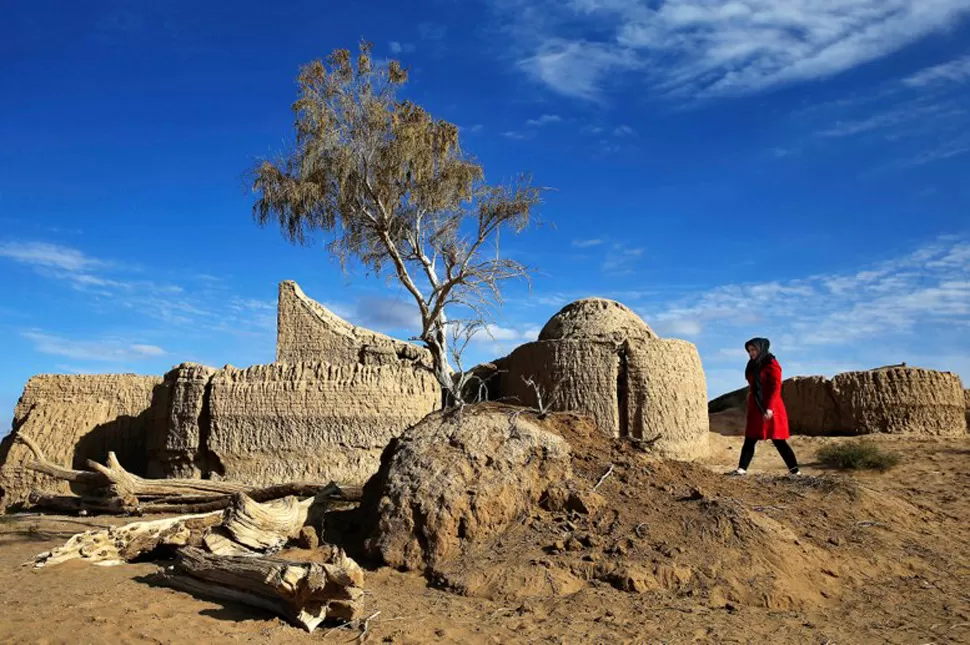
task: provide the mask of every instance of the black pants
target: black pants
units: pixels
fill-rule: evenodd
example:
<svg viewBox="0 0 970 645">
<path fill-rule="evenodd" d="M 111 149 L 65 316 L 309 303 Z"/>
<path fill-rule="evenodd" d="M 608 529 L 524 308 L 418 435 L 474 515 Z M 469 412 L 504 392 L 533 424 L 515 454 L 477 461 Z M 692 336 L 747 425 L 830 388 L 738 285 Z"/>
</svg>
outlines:
<svg viewBox="0 0 970 645">
<path fill-rule="evenodd" d="M 789 470 L 793 471 L 798 468 L 797 460 L 793 450 L 786 440 L 772 440 L 772 442 L 784 461 Z M 740 457 L 739 468 L 747 470 L 753 458 L 755 451 L 755 446 L 759 440 L 754 438 L 745 438 Z"/>
</svg>

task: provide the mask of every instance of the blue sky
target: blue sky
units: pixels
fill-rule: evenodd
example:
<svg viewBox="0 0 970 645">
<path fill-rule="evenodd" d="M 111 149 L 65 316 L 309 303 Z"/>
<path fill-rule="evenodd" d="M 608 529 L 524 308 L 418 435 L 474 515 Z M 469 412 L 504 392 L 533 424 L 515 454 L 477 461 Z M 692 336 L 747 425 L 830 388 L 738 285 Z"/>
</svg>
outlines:
<svg viewBox="0 0 970 645">
<path fill-rule="evenodd" d="M 412 71 L 406 95 L 462 128 L 463 146 L 481 161 L 493 183 L 530 170 L 539 184 L 551 187 L 540 215 L 549 224 L 503 244 L 507 254 L 539 269 L 530 291 L 513 284 L 492 337 L 474 342 L 468 361 L 496 356 L 529 339 L 566 302 L 591 295 L 616 298 L 635 309 L 662 335 L 690 339 L 701 350 L 711 397 L 743 384 L 743 340 L 756 335 L 769 336 L 787 374 L 825 374 L 901 361 L 956 372 L 970 379 L 970 0 L 509 0 L 400 2 L 58 2 L 5 2 L 0 35 L 0 268 L 5 297 L 0 302 L 0 406 L 8 416 L 29 375 L 48 372 L 162 372 L 181 361 L 240 366 L 274 360 L 276 284 L 287 278 L 352 321 L 405 337 L 415 317 L 399 289 L 361 274 L 345 276 L 320 248 L 291 247 L 274 229 L 255 226 L 243 174 L 255 158 L 277 151 L 290 137 L 298 65 L 367 37 L 379 55 L 400 58 Z"/>
</svg>

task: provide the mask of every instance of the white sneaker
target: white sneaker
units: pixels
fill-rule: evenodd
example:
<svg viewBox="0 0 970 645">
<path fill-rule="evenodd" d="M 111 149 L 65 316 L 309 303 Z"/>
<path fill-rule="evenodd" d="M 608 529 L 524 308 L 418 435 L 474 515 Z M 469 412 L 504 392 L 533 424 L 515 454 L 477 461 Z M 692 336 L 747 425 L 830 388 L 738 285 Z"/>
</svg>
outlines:
<svg viewBox="0 0 970 645">
<path fill-rule="evenodd" d="M 742 476 L 747 474 L 747 473 L 746 469 L 741 468 L 737 468 L 729 473 L 728 474 L 732 476 Z"/>
<path fill-rule="evenodd" d="M 802 475 L 802 474 L 799 468 L 795 468 L 795 469 L 790 470 L 788 474 L 789 477 L 798 477 Z"/>
</svg>

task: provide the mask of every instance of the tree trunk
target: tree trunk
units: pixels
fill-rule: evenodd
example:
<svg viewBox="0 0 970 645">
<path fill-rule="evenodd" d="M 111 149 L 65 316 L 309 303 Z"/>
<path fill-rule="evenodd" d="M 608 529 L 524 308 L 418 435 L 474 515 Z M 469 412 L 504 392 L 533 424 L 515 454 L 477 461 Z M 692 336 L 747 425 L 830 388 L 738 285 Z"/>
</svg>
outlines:
<svg viewBox="0 0 970 645">
<path fill-rule="evenodd" d="M 36 556 L 32 562 L 35 568 L 59 564 L 69 560 L 78 559 L 105 566 L 121 564 L 164 545 L 176 546 L 201 545 L 206 530 L 220 522 L 222 514 L 217 511 L 212 513 L 176 517 L 157 520 L 131 523 L 122 526 L 84 532 L 73 536 L 62 546 Z"/>
<path fill-rule="evenodd" d="M 146 479 L 130 473 L 120 464 L 114 452 L 109 452 L 105 465 L 89 460 L 88 465 L 93 471 L 79 471 L 60 466 L 49 461 L 44 454 L 28 435 L 18 432 L 17 439 L 26 445 L 34 455 L 35 461 L 27 467 L 53 477 L 81 485 L 88 490 L 74 502 L 66 496 L 48 496 L 34 492 L 29 499 L 39 506 L 49 505 L 58 510 L 94 511 L 121 514 L 177 513 L 201 513 L 229 507 L 235 493 L 245 493 L 255 501 L 261 502 L 293 495 L 304 497 L 326 494 L 341 499 L 359 499 L 360 488 L 350 489 L 345 493 L 334 481 L 327 484 L 295 482 L 255 489 L 249 485 L 234 482 L 194 479 Z"/>
<path fill-rule="evenodd" d="M 312 506 L 317 503 L 326 503 L 327 497 L 312 498 L 299 502 L 294 496 L 261 504 L 238 492 L 227 509 L 198 515 L 187 515 L 152 521 L 136 522 L 117 527 L 85 532 L 71 537 L 64 546 L 38 555 L 34 560 L 35 567 L 57 564 L 72 559 L 81 559 L 98 564 L 117 564 L 132 560 L 161 546 L 199 546 L 219 555 L 248 555 L 274 553 L 283 548 L 289 540 L 298 537 Z"/>
<path fill-rule="evenodd" d="M 360 617 L 363 611 L 363 573 L 359 566 L 340 549 L 335 549 L 326 563 L 306 562 L 295 562 L 265 557 L 239 556 L 214 556 L 196 548 L 186 547 L 180 550 L 174 572 L 162 574 L 162 582 L 200 596 L 210 596 L 244 603 L 272 611 L 311 632 L 326 619 L 353 620 Z"/>
<path fill-rule="evenodd" d="M 456 385 L 454 381 L 454 371 L 450 364 L 448 354 L 448 342 L 443 320 L 438 322 L 429 337 L 424 340 L 432 356 L 432 369 L 435 377 L 442 389 L 442 408 L 451 408 L 460 398 L 460 393 L 456 392 Z"/>
</svg>

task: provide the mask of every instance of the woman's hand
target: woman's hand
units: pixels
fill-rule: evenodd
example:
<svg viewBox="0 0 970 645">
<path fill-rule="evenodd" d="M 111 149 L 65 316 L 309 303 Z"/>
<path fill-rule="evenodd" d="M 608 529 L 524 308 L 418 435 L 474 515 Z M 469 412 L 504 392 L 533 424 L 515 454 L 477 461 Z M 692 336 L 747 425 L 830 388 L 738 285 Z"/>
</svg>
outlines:
<svg viewBox="0 0 970 645">
<path fill-rule="evenodd" d="M 771 420 L 773 417 L 773 412 L 771 409 L 767 409 L 765 412 L 764 416 L 766 420 Z"/>
</svg>

